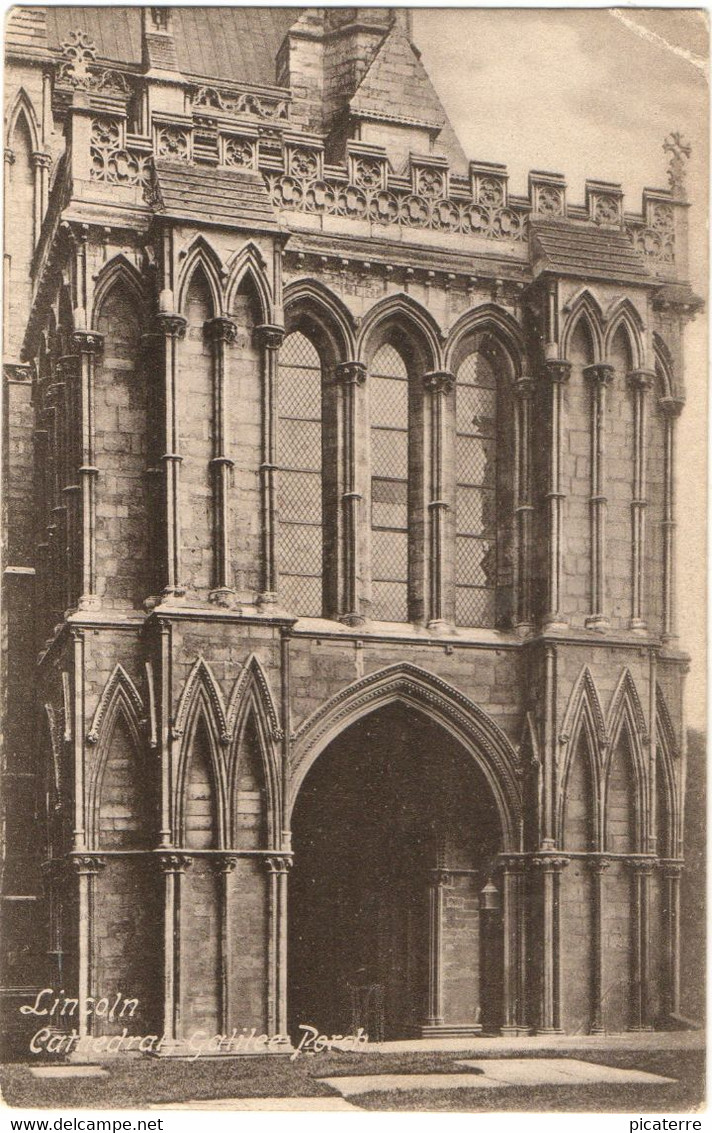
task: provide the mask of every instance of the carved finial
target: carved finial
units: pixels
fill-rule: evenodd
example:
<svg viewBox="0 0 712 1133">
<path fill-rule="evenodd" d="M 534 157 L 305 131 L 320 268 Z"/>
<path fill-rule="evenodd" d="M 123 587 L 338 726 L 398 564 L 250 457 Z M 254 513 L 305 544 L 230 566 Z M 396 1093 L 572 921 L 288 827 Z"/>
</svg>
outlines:
<svg viewBox="0 0 712 1133">
<path fill-rule="evenodd" d="M 97 50 L 93 41 L 87 33 L 81 30 L 69 32 L 69 37 L 60 46 L 65 61 L 61 69 L 61 78 L 70 80 L 80 86 L 85 84 L 89 76 L 89 64 L 96 60 Z"/>
<path fill-rule="evenodd" d="M 684 140 L 681 132 L 671 132 L 664 141 L 663 146 L 664 153 L 671 153 L 668 169 L 668 179 L 670 189 L 677 198 L 685 199 L 686 195 L 685 185 L 686 171 L 686 162 L 691 156 L 691 145 Z"/>
</svg>

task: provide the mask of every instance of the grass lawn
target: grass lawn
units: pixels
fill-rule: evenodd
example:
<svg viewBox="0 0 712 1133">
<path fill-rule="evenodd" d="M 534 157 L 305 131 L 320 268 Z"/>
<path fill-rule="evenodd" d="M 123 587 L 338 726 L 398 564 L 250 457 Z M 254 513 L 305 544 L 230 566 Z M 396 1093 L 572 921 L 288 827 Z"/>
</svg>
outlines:
<svg viewBox="0 0 712 1133">
<path fill-rule="evenodd" d="M 149 1058 L 107 1060 L 108 1078 L 40 1079 L 32 1077 L 26 1064 L 6 1065 L 0 1069 L 0 1083 L 5 1104 L 21 1108 L 124 1109 L 179 1101 L 233 1097 L 334 1097 L 334 1090 L 316 1080 L 322 1077 L 401 1073 L 464 1072 L 453 1063 L 463 1058 L 487 1059 L 474 1045 L 469 1052 L 380 1054 L 331 1052 L 303 1056 L 292 1062 L 282 1057 L 261 1056 L 210 1061 L 203 1059 L 190 1062 Z M 566 1056 L 628 1069 L 640 1069 L 677 1079 L 676 1083 L 658 1086 L 640 1085 L 506 1087 L 501 1089 L 467 1089 L 443 1091 L 378 1091 L 348 1099 L 367 1110 L 535 1111 L 690 1112 L 701 1108 L 704 1097 L 704 1054 L 699 1051 L 615 1051 L 569 1050 Z M 531 1057 L 552 1057 L 551 1052 L 532 1052 Z"/>
</svg>

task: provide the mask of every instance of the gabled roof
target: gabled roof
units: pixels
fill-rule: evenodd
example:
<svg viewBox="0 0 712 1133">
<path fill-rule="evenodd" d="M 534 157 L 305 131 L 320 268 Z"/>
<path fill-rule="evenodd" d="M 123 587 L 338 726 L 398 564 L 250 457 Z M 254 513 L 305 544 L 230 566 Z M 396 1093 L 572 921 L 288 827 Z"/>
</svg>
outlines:
<svg viewBox="0 0 712 1133">
<path fill-rule="evenodd" d="M 274 85 L 276 81 L 276 57 L 286 33 L 305 10 L 300 7 L 189 7 L 173 6 L 172 21 L 179 67 L 184 73 L 258 85 Z M 142 9 L 137 6 L 72 7 L 47 5 L 46 9 L 47 45 L 56 49 L 75 30 L 84 30 L 95 43 L 99 57 L 116 62 L 139 65 L 141 61 L 141 29 Z"/>
<path fill-rule="evenodd" d="M 536 274 L 546 271 L 577 277 L 607 279 L 644 284 L 656 283 L 626 233 L 620 230 L 556 221 L 531 221 L 531 254 Z"/>
<path fill-rule="evenodd" d="M 230 228 L 264 231 L 278 231 L 279 225 L 263 179 L 258 173 L 241 170 L 219 170 L 182 163 L 157 160 L 155 164 L 154 207 L 157 213 L 179 219 L 194 220 Z"/>
<path fill-rule="evenodd" d="M 407 37 L 398 27 L 394 26 L 385 37 L 361 83 L 350 102 L 350 109 L 358 116 L 404 121 L 439 129 L 444 125 L 447 117 L 420 59 Z"/>
</svg>

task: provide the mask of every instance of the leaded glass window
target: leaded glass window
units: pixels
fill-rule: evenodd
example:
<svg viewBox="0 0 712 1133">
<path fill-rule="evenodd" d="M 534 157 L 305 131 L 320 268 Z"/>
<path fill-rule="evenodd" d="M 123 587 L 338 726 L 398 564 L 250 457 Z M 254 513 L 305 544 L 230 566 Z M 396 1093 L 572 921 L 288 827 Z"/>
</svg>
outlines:
<svg viewBox="0 0 712 1133">
<path fill-rule="evenodd" d="M 280 466 L 278 495 L 280 588 L 285 608 L 300 616 L 322 616 L 322 369 L 320 357 L 313 343 L 301 331 L 294 331 L 285 338 L 280 354 L 278 402 L 278 447 Z"/>
<path fill-rule="evenodd" d="M 379 349 L 372 362 L 370 380 L 371 424 L 371 520 L 372 542 L 372 615 L 374 619 L 405 622 L 408 618 L 408 377 L 404 359 L 393 346 L 386 344 Z"/>
<path fill-rule="evenodd" d="M 496 518 L 497 491 L 497 398 L 495 367 L 484 346 L 465 357 L 457 371 L 456 392 L 456 624 L 481 628 L 494 626 L 497 577 L 497 541 Z"/>
</svg>

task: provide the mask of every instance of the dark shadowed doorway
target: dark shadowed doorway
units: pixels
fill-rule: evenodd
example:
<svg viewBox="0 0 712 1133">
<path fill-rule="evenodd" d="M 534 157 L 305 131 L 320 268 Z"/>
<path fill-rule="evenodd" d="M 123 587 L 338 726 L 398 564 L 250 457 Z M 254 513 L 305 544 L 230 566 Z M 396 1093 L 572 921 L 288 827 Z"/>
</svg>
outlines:
<svg viewBox="0 0 712 1133">
<path fill-rule="evenodd" d="M 290 878 L 289 915 L 289 1026 L 293 1040 L 304 1023 L 328 1034 L 345 1034 L 363 1024 L 372 1038 L 400 1038 L 421 1033 L 423 1026 L 474 1024 L 482 1012 L 479 896 L 501 847 L 499 822 L 492 794 L 471 756 L 444 729 L 413 708 L 394 702 L 347 728 L 318 758 L 301 787 L 292 818 L 294 865 Z"/>
</svg>

